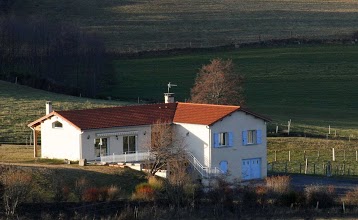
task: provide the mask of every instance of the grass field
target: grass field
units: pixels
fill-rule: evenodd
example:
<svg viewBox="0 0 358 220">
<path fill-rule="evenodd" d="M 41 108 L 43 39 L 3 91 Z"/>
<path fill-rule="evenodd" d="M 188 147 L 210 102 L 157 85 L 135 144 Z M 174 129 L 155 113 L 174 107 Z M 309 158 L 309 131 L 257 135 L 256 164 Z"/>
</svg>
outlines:
<svg viewBox="0 0 358 220">
<path fill-rule="evenodd" d="M 59 110 L 82 109 L 100 107 L 130 104 L 127 102 L 120 102 L 97 100 L 64 95 L 57 94 L 31 88 L 25 86 L 17 85 L 2 81 L 0 81 L 0 143 L 4 143 L 8 142 L 15 143 L 25 143 L 29 141 L 32 133 L 31 129 L 27 127 L 28 123 L 37 119 L 45 115 L 45 106 L 46 100 L 51 100 L 53 103 L 53 110 Z"/>
<path fill-rule="evenodd" d="M 117 73 L 119 84 L 110 88 L 103 94 L 136 99 L 137 97 L 144 98 L 153 98 L 159 101 L 163 101 L 163 94 L 166 90 L 166 85 L 169 81 L 179 85 L 171 90 L 176 93 L 177 101 L 183 101 L 190 97 L 190 89 L 193 85 L 196 74 L 203 64 L 207 64 L 209 60 L 218 57 L 233 60 L 239 72 L 245 76 L 245 93 L 248 107 L 272 118 L 275 122 L 287 124 L 288 119 L 292 119 L 292 131 L 303 131 L 307 133 L 324 134 L 328 132 L 328 125 L 332 126 L 332 133 L 336 128 L 339 135 L 353 135 L 357 138 L 358 114 L 358 102 L 354 101 L 358 94 L 358 77 L 357 73 L 358 65 L 358 45 L 341 45 L 327 46 L 296 46 L 277 48 L 265 48 L 253 49 L 247 48 L 224 52 L 210 52 L 166 57 L 118 60 L 114 63 Z M 326 127 L 324 132 L 321 127 Z M 280 126 L 280 130 L 285 128 Z"/>
<path fill-rule="evenodd" d="M 300 165 L 301 167 L 301 173 L 304 173 L 305 163 L 305 158 L 307 158 L 308 164 L 308 168 L 307 173 L 310 174 L 316 173 L 321 175 L 325 173 L 325 167 L 330 160 L 331 164 L 332 172 L 335 175 L 353 175 L 358 176 L 358 164 L 356 152 L 358 149 L 357 141 L 346 141 L 327 139 L 301 138 L 268 138 L 268 162 L 271 163 L 269 170 L 272 169 L 272 163 L 274 166 L 274 171 L 279 172 L 285 172 L 286 170 L 290 173 L 300 173 Z M 332 161 L 332 148 L 335 148 L 335 162 Z"/>
<path fill-rule="evenodd" d="M 55 192 L 56 184 L 61 184 L 69 187 L 71 191 L 74 190 L 76 180 L 83 178 L 87 179 L 88 187 L 105 187 L 116 186 L 120 191 L 120 196 L 123 198 L 130 196 L 133 191 L 135 186 L 140 183 L 145 181 L 145 173 L 126 168 L 102 166 L 89 166 L 79 167 L 78 164 L 65 165 L 63 160 L 35 159 L 33 157 L 33 147 L 31 147 L 20 145 L 0 145 L 0 162 L 4 165 L 8 165 L 15 164 L 23 170 L 31 175 L 33 180 L 31 196 L 30 196 L 29 200 L 40 199 L 40 201 L 52 201 Z M 73 197 L 69 199 L 76 201 Z"/>
<path fill-rule="evenodd" d="M 188 47 L 191 41 L 195 46 L 205 46 L 238 42 L 257 41 L 261 34 L 261 39 L 286 38 L 293 36 L 324 37 L 335 37 L 357 31 L 358 23 L 358 2 L 354 0 L 232 0 L 154 0 L 150 1 L 142 0 L 123 0 L 119 1 L 111 0 L 78 0 L 74 1 L 62 0 L 57 1 L 43 0 L 25 0 L 16 2 L 15 7 L 20 15 L 41 16 L 46 18 L 50 21 L 60 21 L 78 25 L 83 29 L 103 37 L 109 50 L 148 49 L 171 47 Z"/>
</svg>

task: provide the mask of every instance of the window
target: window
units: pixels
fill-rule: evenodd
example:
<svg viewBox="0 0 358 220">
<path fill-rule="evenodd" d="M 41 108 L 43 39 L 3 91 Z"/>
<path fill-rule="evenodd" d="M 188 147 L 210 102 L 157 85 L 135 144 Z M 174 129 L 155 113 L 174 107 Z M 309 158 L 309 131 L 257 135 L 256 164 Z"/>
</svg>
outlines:
<svg viewBox="0 0 358 220">
<path fill-rule="evenodd" d="M 61 122 L 57 121 L 56 121 L 52 123 L 52 128 L 62 128 L 63 126 L 63 124 Z"/>
<path fill-rule="evenodd" d="M 95 151 L 95 155 L 96 157 L 105 156 L 108 154 L 108 143 L 107 138 L 98 138 L 100 139 L 95 139 L 94 144 Z"/>
<path fill-rule="evenodd" d="M 262 134 L 261 130 L 245 130 L 247 131 L 243 131 L 242 134 L 243 145 L 250 145 L 261 144 L 262 142 Z"/>
<path fill-rule="evenodd" d="M 257 134 L 256 130 L 248 130 L 247 140 L 247 144 L 256 144 L 257 140 Z"/>
<path fill-rule="evenodd" d="M 219 133 L 219 144 L 220 146 L 224 146 L 228 145 L 228 133 L 226 132 L 222 132 L 224 133 Z"/>
<path fill-rule="evenodd" d="M 214 146 L 215 148 L 222 147 L 229 147 L 233 146 L 233 136 L 232 132 L 222 132 L 220 133 L 214 133 Z"/>
<path fill-rule="evenodd" d="M 123 153 L 135 153 L 136 151 L 136 136 L 123 136 Z"/>
</svg>

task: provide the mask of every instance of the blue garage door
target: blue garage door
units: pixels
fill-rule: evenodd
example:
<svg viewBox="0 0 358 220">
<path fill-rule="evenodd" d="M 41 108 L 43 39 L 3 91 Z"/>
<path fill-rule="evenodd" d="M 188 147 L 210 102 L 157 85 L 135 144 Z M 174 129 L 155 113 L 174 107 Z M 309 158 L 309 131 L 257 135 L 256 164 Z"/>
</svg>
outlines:
<svg viewBox="0 0 358 220">
<path fill-rule="evenodd" d="M 242 162 L 242 179 L 244 180 L 257 179 L 261 178 L 261 158 L 255 158 L 251 159 L 243 159 Z"/>
</svg>

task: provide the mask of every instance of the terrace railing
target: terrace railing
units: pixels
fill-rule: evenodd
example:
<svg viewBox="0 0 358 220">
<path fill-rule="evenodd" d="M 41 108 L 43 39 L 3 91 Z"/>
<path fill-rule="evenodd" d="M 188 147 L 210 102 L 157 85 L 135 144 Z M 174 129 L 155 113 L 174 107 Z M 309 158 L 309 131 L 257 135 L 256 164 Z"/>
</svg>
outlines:
<svg viewBox="0 0 358 220">
<path fill-rule="evenodd" d="M 123 162 L 121 163 L 131 162 L 135 162 L 148 160 L 150 156 L 150 152 L 148 151 L 138 151 L 134 152 L 126 152 L 123 154 L 114 154 L 113 152 L 113 155 L 103 156 L 100 157 L 101 161 L 101 162 L 112 163 L 116 163 Z"/>
</svg>

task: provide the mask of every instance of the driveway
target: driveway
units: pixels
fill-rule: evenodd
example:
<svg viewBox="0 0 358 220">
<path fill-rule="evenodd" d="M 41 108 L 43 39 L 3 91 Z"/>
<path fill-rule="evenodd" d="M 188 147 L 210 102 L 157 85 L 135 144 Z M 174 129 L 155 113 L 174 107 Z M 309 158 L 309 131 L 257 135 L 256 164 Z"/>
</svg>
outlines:
<svg viewBox="0 0 358 220">
<path fill-rule="evenodd" d="M 332 177 L 313 176 L 307 175 L 299 175 L 294 174 L 290 175 L 292 179 L 291 182 L 295 189 L 303 190 L 305 186 L 310 185 L 318 185 L 327 186 L 332 185 L 335 187 L 337 194 L 341 195 L 348 191 L 358 187 L 358 177 L 354 178 Z"/>
</svg>

